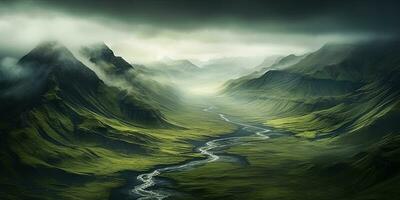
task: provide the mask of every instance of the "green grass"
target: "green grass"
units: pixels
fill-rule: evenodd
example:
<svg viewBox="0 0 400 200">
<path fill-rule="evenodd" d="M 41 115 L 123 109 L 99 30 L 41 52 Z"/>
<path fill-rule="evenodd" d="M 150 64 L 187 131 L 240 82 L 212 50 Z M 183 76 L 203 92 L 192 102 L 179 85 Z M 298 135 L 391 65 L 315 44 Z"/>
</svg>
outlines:
<svg viewBox="0 0 400 200">
<path fill-rule="evenodd" d="M 346 145 L 334 143 L 332 139 L 327 140 L 311 141 L 299 138 L 287 137 L 251 142 L 244 145 L 234 146 L 225 152 L 243 156 L 248 160 L 248 165 L 223 161 L 211 163 L 189 171 L 164 174 L 177 182 L 172 188 L 182 194 L 173 199 L 308 199 L 324 199 L 328 200 L 341 199 L 391 199 L 393 195 L 398 193 L 396 189 L 400 183 L 400 177 L 396 170 L 399 165 L 399 147 L 398 136 L 387 137 L 384 142 L 370 147 L 361 147 L 357 145 Z"/>
<path fill-rule="evenodd" d="M 201 156 L 191 150 L 195 147 L 190 141 L 206 140 L 210 137 L 214 137 L 231 132 L 235 127 L 231 124 L 222 122 L 216 114 L 202 111 L 204 105 L 198 104 L 178 110 L 163 113 L 167 120 L 176 126 L 165 128 L 161 127 L 144 125 L 112 116 L 108 116 L 73 104 L 65 104 L 49 103 L 35 108 L 26 115 L 26 123 L 24 128 L 10 130 L 4 143 L 1 155 L 1 164 L 4 168 L 1 174 L 0 184 L 10 192 L 1 196 L 7 199 L 17 199 L 22 197 L 19 191 L 25 191 L 25 198 L 50 199 L 107 199 L 110 190 L 124 184 L 124 180 L 120 176 L 123 171 L 147 171 L 160 164 L 172 164 Z M 48 172 L 54 171 L 55 175 L 43 173 L 34 173 L 31 171 Z M 78 177 L 73 181 L 69 181 L 70 177 Z M 24 185 L 31 185 L 32 190 Z M 25 179 L 25 174 L 30 177 Z M 54 98 L 50 98 L 52 103 Z"/>
<path fill-rule="evenodd" d="M 234 146 L 226 152 L 239 155 L 246 157 L 249 163 L 248 165 L 241 165 L 236 163 L 226 162 L 216 162 L 185 172 L 167 174 L 164 175 L 177 181 L 176 190 L 183 192 L 189 196 L 182 196 L 181 199 L 287 199 L 333 199 L 338 198 L 345 193 L 345 185 L 340 185 L 332 184 L 327 180 L 318 176 L 310 174 L 310 171 L 320 164 L 329 163 L 332 159 L 336 159 L 354 150 L 350 149 L 344 149 L 331 145 L 327 145 L 328 141 L 312 142 L 291 137 L 289 138 L 285 138 L 266 140 L 247 143 L 246 145 Z"/>
<path fill-rule="evenodd" d="M 129 76 L 120 77 L 124 84 L 135 85 L 123 91 L 115 87 L 108 87 L 98 80 L 84 87 L 74 82 L 70 84 L 60 84 L 63 77 L 50 77 L 49 89 L 34 105 L 26 104 L 29 110 L 18 116 L 18 123 L 0 122 L 0 130 L 7 134 L 0 134 L 0 196 L 4 199 L 108 199 L 111 190 L 125 184 L 124 172 L 129 171 L 140 173 L 151 170 L 158 165 L 174 164 L 202 156 L 193 151 L 195 141 L 205 141 L 234 131 L 236 126 L 221 120 L 217 113 L 224 113 L 232 119 L 252 124 L 263 123 L 274 128 L 292 132 L 298 137 L 285 137 L 260 141 L 253 141 L 227 149 L 226 153 L 242 156 L 248 162 L 240 163 L 224 161 L 211 163 L 188 171 L 162 175 L 176 181 L 171 188 L 184 194 L 173 198 L 192 199 L 390 199 L 399 184 L 399 139 L 397 135 L 399 128 L 399 91 L 394 82 L 372 82 L 350 92 L 344 81 L 337 87 L 338 81 L 324 80 L 302 76 L 300 81 L 292 82 L 293 74 L 287 79 L 276 78 L 272 88 L 270 84 L 255 89 L 231 91 L 229 100 L 224 97 L 212 99 L 210 104 L 216 106 L 215 113 L 201 111 L 210 105 L 201 100 L 177 98 L 177 93 L 167 86 L 139 77 L 132 81 Z M 320 136 L 332 136 L 336 133 L 344 134 L 333 138 L 314 140 Z M 324 82 L 323 90 L 319 85 Z"/>
</svg>

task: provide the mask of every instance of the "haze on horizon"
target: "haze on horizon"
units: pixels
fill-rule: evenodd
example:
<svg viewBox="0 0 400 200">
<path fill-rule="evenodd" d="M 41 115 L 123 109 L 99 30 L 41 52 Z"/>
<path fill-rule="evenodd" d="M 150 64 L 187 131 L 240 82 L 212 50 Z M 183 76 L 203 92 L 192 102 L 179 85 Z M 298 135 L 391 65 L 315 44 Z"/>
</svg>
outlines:
<svg viewBox="0 0 400 200">
<path fill-rule="evenodd" d="M 56 1 L 43 0 L 39 1 L 1 1 L 0 6 L 0 30 L 1 38 L 0 57 L 12 56 L 20 57 L 42 40 L 59 40 L 72 49 L 95 42 L 104 42 L 108 45 L 119 55 L 134 63 L 144 63 L 168 57 L 174 59 L 188 59 L 194 61 L 206 61 L 210 59 L 229 57 L 261 57 L 305 53 L 316 49 L 326 43 L 337 42 L 351 42 L 373 38 L 392 37 L 398 33 L 399 22 L 393 17 L 397 12 L 396 8 L 387 6 L 383 0 L 378 4 L 374 1 L 355 1 L 351 3 L 332 1 L 304 1 L 295 4 L 289 1 L 256 1 L 252 2 L 220 0 L 214 1 L 120 1 L 116 2 L 104 1 Z"/>
<path fill-rule="evenodd" d="M 270 199 L 289 200 L 298 199 L 321 200 L 391 200 L 400 195 L 400 40 L 400 0 L 119 0 L 0 0 L 0 200 L 40 199 L 75 200 L 119 200 L 124 199 L 151 200 L 207 200 L 211 199 L 236 200 Z"/>
</svg>

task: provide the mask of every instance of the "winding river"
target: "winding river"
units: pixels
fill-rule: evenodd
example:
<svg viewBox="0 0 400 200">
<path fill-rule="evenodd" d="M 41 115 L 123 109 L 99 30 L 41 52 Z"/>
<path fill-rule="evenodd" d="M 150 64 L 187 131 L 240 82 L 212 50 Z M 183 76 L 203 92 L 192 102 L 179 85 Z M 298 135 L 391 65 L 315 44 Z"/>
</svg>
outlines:
<svg viewBox="0 0 400 200">
<path fill-rule="evenodd" d="M 155 177 L 163 173 L 166 173 L 179 171 L 186 170 L 212 162 L 220 160 L 221 156 L 217 155 L 216 151 L 219 149 L 224 148 L 235 145 L 242 144 L 250 140 L 264 140 L 270 138 L 266 133 L 271 131 L 268 129 L 232 121 L 223 114 L 218 114 L 222 120 L 231 123 L 238 125 L 243 129 L 252 134 L 248 134 L 243 136 L 237 136 L 227 137 L 216 139 L 211 140 L 207 142 L 202 146 L 197 149 L 199 153 L 205 156 L 205 158 L 200 160 L 193 160 L 186 163 L 164 167 L 159 168 L 152 171 L 148 173 L 144 173 L 137 176 L 137 180 L 142 183 L 134 187 L 131 192 L 136 196 L 138 196 L 138 200 L 162 200 L 172 195 L 166 191 L 156 190 L 151 190 L 150 188 L 156 185 Z M 212 107 L 202 110 L 207 112 L 211 112 Z"/>
</svg>

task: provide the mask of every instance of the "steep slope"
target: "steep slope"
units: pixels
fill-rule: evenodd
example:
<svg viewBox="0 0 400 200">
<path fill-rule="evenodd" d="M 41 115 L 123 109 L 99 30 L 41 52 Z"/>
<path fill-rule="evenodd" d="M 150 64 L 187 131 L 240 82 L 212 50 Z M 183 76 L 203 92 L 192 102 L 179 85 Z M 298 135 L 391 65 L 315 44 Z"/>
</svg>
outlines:
<svg viewBox="0 0 400 200">
<path fill-rule="evenodd" d="M 292 54 L 288 55 L 281 58 L 275 59 L 274 63 L 270 61 L 270 58 L 266 58 L 266 60 L 254 69 L 258 70 L 255 73 L 261 74 L 260 75 L 264 73 L 268 70 L 281 70 L 293 65 L 297 63 L 305 57 L 307 55 L 299 55 L 299 56 Z"/>
<path fill-rule="evenodd" d="M 349 56 L 354 49 L 354 45 L 346 44 L 326 44 L 315 52 L 311 53 L 289 68 L 294 71 L 306 74 L 311 73 L 325 67 L 325 66 L 334 65 L 340 63 Z"/>
<path fill-rule="evenodd" d="M 369 82 L 381 77 L 389 74 L 394 71 L 399 69 L 400 61 L 398 55 L 400 52 L 400 41 L 396 40 L 378 41 L 367 42 L 351 45 L 326 45 L 316 52 L 309 55 L 298 63 L 290 67 L 289 71 L 298 72 L 319 78 L 341 80 L 346 80 L 360 82 Z"/>
<path fill-rule="evenodd" d="M 133 70 L 134 69 L 132 65 L 131 65 L 127 62 L 121 57 L 117 56 L 115 56 L 113 51 L 107 46 L 103 43 L 101 44 L 95 44 L 89 47 L 83 47 L 82 50 L 82 54 L 87 57 L 89 58 L 89 60 L 97 65 L 103 70 L 107 73 L 116 74 L 120 74 L 124 73 L 129 70 Z"/>
<path fill-rule="evenodd" d="M 235 84 L 231 83 L 226 86 L 225 94 L 255 106 L 260 110 L 269 114 L 267 124 L 275 127 L 284 128 L 307 137 L 322 137 L 347 132 L 351 132 L 371 125 L 379 118 L 391 112 L 399 100 L 398 75 L 400 63 L 397 55 L 400 50 L 399 41 L 375 41 L 350 45 L 326 45 L 317 51 L 306 56 L 300 61 L 284 70 L 272 70 L 259 77 L 246 80 Z"/>
<path fill-rule="evenodd" d="M 154 158 L 151 152 L 157 149 L 157 139 L 149 133 L 150 128 L 160 130 L 166 127 L 172 127 L 163 117 L 160 112 L 125 91 L 105 85 L 103 81 L 98 78 L 95 73 L 76 59 L 68 49 L 56 42 L 48 42 L 39 45 L 20 60 L 17 65 L 30 73 L 8 84 L 14 92 L 1 96 L 0 132 L 1 142 L 0 149 L 1 187 L 0 194 L 6 199 L 53 199 L 57 198 L 68 199 L 90 198 L 95 199 L 106 197 L 110 188 L 120 184 L 120 180 L 110 174 L 129 168 L 133 165 L 139 169 L 152 163 Z M 149 154 L 149 160 L 143 161 L 144 154 Z M 8 92 L 9 87 L 2 86 L 2 91 Z M 27 86 L 26 82 L 36 84 Z M 158 155 L 166 154 L 158 151 Z"/>
<path fill-rule="evenodd" d="M 302 98 L 308 97 L 321 96 L 336 96 L 345 94 L 355 90 L 359 87 L 358 84 L 348 81 L 338 81 L 326 79 L 319 79 L 299 74 L 282 71 L 271 70 L 267 72 L 259 78 L 252 79 L 240 85 L 239 84 L 239 88 L 230 88 L 233 89 L 258 90 L 269 91 L 270 95 L 273 96 L 278 93 L 283 96 L 290 94 L 292 98 L 293 97 Z"/>
<path fill-rule="evenodd" d="M 351 134 L 363 129 L 363 137 L 368 138 L 367 131 L 371 129 L 374 124 L 383 118 L 387 122 L 385 126 L 381 126 L 381 131 L 386 130 L 380 133 L 375 137 L 381 137 L 386 134 L 394 132 L 399 129 L 387 116 L 398 116 L 396 108 L 400 102 L 400 92 L 399 88 L 395 86 L 388 80 L 382 81 L 366 85 L 355 92 L 349 95 L 334 100 L 331 105 L 323 107 L 319 106 L 308 112 L 299 113 L 295 115 L 288 114 L 286 117 L 268 120 L 267 123 L 276 127 L 285 128 L 306 137 L 328 137 L 344 133 Z"/>
<path fill-rule="evenodd" d="M 269 67 L 269 69 L 274 71 L 265 71 L 255 72 L 251 74 L 229 82 L 225 85 L 226 87 L 225 91 L 230 92 L 240 91 L 241 87 L 245 90 L 272 90 L 269 94 L 275 94 L 275 91 L 292 93 L 294 90 L 296 95 L 304 93 L 303 97 L 309 94 L 317 95 L 321 93 L 324 96 L 321 92 L 325 91 L 327 93 L 332 92 L 333 96 L 345 93 L 351 90 L 357 89 L 357 83 L 353 84 L 350 82 L 344 82 L 323 77 L 313 76 L 313 72 L 328 65 L 332 65 L 340 62 L 348 56 L 353 47 L 349 45 L 335 45 L 332 44 L 324 46 L 315 52 L 308 55 L 300 56 L 289 55 L 281 59 Z M 303 92 L 303 89 L 308 90 Z"/>
<path fill-rule="evenodd" d="M 280 61 L 286 57 L 280 57 L 277 58 L 273 56 L 269 56 L 263 59 L 265 60 L 261 61 L 263 62 L 254 68 L 256 69 L 260 69 L 267 68 L 274 64 L 278 63 Z M 285 56 L 287 57 L 289 56 Z"/>
<path fill-rule="evenodd" d="M 224 91 L 225 96 L 232 100 L 233 104 L 247 109 L 239 109 L 242 115 L 246 112 L 254 121 L 262 122 L 268 126 L 288 131 L 299 137 L 294 144 L 288 145 L 286 139 L 281 141 L 275 147 L 273 141 L 264 145 L 260 144 L 254 147 L 238 148 L 240 152 L 248 158 L 253 157 L 253 163 L 262 163 L 262 169 L 256 177 L 262 177 L 260 184 L 266 183 L 260 192 L 266 187 L 272 188 L 276 187 L 278 192 L 265 194 L 270 196 L 290 199 L 294 191 L 306 185 L 315 185 L 309 188 L 305 187 L 298 191 L 302 199 L 305 195 L 311 199 L 391 199 L 397 195 L 400 182 L 399 160 L 400 144 L 399 136 L 400 126 L 398 122 L 400 118 L 400 65 L 399 61 L 400 43 L 394 40 L 375 41 L 349 45 L 326 45 L 315 52 L 310 54 L 297 63 L 283 70 L 271 70 L 261 76 L 245 80 L 235 85 L 229 83 Z M 244 169 L 223 177 L 233 177 L 232 183 L 227 182 L 228 185 L 244 179 L 231 174 L 243 174 Z M 263 168 L 272 165 L 279 165 L 269 172 Z M 283 173 L 282 177 L 272 178 L 279 173 Z M 276 183 L 287 180 L 282 186 Z M 289 192 L 282 195 L 281 190 Z M 306 183 L 302 184 L 303 179 L 307 179 Z M 253 175 L 255 169 L 248 173 Z M 292 186 L 286 182 L 294 182 Z M 304 145 L 305 141 L 311 146 Z M 261 151 L 264 147 L 268 151 Z M 316 150 L 321 147 L 326 149 Z"/>
<path fill-rule="evenodd" d="M 138 66 L 134 67 L 122 58 L 115 55 L 113 51 L 109 47 L 104 44 L 96 44 L 82 48 L 83 57 L 88 60 L 88 64 L 92 64 L 99 76 L 108 84 L 119 88 L 126 91 L 142 101 L 160 110 L 173 110 L 180 106 L 181 101 L 177 90 L 167 83 L 162 84 L 152 78 L 157 75 L 148 73 L 157 73 L 150 69 L 146 71 L 146 68 Z M 195 68 L 183 60 L 181 64 L 190 68 Z M 179 68 L 182 66 L 173 66 Z M 176 61 L 180 63 L 182 61 Z"/>
<path fill-rule="evenodd" d="M 255 67 L 255 71 L 245 76 L 239 77 L 241 78 L 233 79 L 228 81 L 224 84 L 225 86 L 230 88 L 234 88 L 240 85 L 249 80 L 257 78 L 261 76 L 269 70 L 281 70 L 293 65 L 300 61 L 301 59 L 305 57 L 305 55 L 299 56 L 293 55 L 295 54 L 290 54 L 290 55 L 280 58 L 276 59 L 276 61 L 271 64 L 270 59 L 271 58 L 266 58 L 259 66 Z"/>
<path fill-rule="evenodd" d="M 83 107 L 95 112 L 108 116 L 116 115 L 124 119 L 130 118 L 135 120 L 135 115 L 131 113 L 124 113 L 128 110 L 136 110 L 143 114 L 143 118 L 136 116 L 138 121 L 159 123 L 163 122 L 160 116 L 148 106 L 136 100 L 123 91 L 107 86 L 99 79 L 95 73 L 75 58 L 70 51 L 61 45 L 55 42 L 48 42 L 40 45 L 34 49 L 19 61 L 19 65 L 37 73 L 35 79 L 42 83 L 38 86 L 38 90 L 35 95 L 39 96 L 48 95 L 51 91 L 54 98 L 60 97 L 64 102 L 70 103 L 71 105 Z M 115 98 L 111 100 L 109 96 Z M 106 92 L 108 96 L 104 96 Z"/>
</svg>

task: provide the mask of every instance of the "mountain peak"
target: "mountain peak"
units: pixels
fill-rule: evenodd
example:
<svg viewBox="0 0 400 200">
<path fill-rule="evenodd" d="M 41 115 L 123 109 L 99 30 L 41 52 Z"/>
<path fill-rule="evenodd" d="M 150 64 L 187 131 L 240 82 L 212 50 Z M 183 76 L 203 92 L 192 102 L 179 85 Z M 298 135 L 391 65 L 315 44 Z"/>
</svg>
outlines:
<svg viewBox="0 0 400 200">
<path fill-rule="evenodd" d="M 25 56 L 21 58 L 20 63 L 34 62 L 37 63 L 48 63 L 48 64 L 59 61 L 60 59 L 72 61 L 77 62 L 73 55 L 65 46 L 60 43 L 56 41 L 46 41 L 39 44 L 26 55 Z"/>
<path fill-rule="evenodd" d="M 164 63 L 170 66 L 176 67 L 177 68 L 181 70 L 190 71 L 201 69 L 196 65 L 194 64 L 189 60 L 185 59 L 181 59 L 177 60 L 169 59 L 168 61 L 164 61 Z"/>
<path fill-rule="evenodd" d="M 47 41 L 39 44 L 27 54 L 20 59 L 18 63 L 20 65 L 31 72 L 29 78 L 39 80 L 46 86 L 50 82 L 54 80 L 58 82 L 61 88 L 68 88 L 72 85 L 80 85 L 77 87 L 84 88 L 93 87 L 97 86 L 100 80 L 95 73 L 77 59 L 75 57 L 64 45 L 56 41 Z"/>
<path fill-rule="evenodd" d="M 120 56 L 116 56 L 112 50 L 104 43 L 98 43 L 85 47 L 83 47 L 81 51 L 82 54 L 89 59 L 89 61 L 97 65 L 107 72 L 118 74 L 124 73 L 126 71 L 135 68 L 121 57 Z"/>
<path fill-rule="evenodd" d="M 109 56 L 107 57 L 115 56 L 114 52 L 103 42 L 99 43 L 93 44 L 83 48 L 84 52 L 86 49 L 86 51 L 90 50 L 92 54 L 93 53 L 99 54 L 99 56 Z"/>
<path fill-rule="evenodd" d="M 339 52 L 348 51 L 354 48 L 354 44 L 342 43 L 326 43 L 317 51 L 315 52 L 330 53 L 334 53 L 332 54 Z"/>
</svg>

